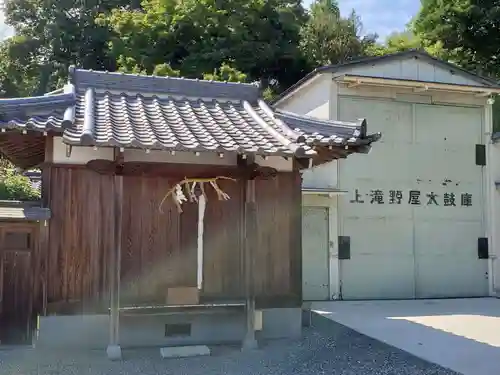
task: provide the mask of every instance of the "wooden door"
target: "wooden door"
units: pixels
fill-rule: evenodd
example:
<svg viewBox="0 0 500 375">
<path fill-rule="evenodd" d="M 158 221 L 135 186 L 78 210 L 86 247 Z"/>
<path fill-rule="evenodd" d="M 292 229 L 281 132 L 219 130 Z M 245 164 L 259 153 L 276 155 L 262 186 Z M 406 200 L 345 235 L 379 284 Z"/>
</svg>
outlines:
<svg viewBox="0 0 500 375">
<path fill-rule="evenodd" d="M 302 288 L 303 300 L 308 301 L 313 301 L 328 300 L 330 295 L 329 274 L 329 228 L 328 207 L 317 207 L 305 206 L 302 210 L 302 250 L 303 268 L 302 272 L 303 284 Z"/>
<path fill-rule="evenodd" d="M 0 339 L 2 344 L 29 344 L 31 340 L 31 334 L 33 326 L 32 317 L 32 292 L 33 288 L 32 251 L 34 243 L 34 232 L 32 227 L 26 226 L 7 226 L 0 226 L 0 237 L 1 241 L 0 254 Z"/>
</svg>

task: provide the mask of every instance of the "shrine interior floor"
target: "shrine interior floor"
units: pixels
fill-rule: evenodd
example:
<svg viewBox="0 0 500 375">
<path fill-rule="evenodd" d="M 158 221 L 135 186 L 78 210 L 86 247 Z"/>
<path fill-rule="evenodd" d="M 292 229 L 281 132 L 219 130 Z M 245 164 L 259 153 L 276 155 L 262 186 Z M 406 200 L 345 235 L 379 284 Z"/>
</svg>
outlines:
<svg viewBox="0 0 500 375">
<path fill-rule="evenodd" d="M 313 321 L 314 325 L 314 316 L 326 318 L 360 333 L 410 353 L 425 360 L 466 375 L 500 375 L 500 299 L 488 298 L 475 298 L 473 299 L 424 300 L 390 301 L 337 301 L 312 303 Z"/>
</svg>

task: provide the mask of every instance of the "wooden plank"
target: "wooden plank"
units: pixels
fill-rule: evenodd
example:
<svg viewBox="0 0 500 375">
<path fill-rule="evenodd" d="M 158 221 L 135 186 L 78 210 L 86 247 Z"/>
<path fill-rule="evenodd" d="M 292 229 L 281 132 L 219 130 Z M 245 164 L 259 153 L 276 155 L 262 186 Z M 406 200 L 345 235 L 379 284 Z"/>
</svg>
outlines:
<svg viewBox="0 0 500 375">
<path fill-rule="evenodd" d="M 242 232 L 243 234 L 244 192 L 245 181 L 239 180 L 237 182 L 227 181 L 220 181 L 219 185 L 231 198 L 227 201 L 219 201 L 211 188 L 206 189 L 208 199 L 206 207 L 204 227 L 204 279 L 202 296 L 208 298 L 212 297 L 240 299 L 244 299 L 244 281 L 242 275 L 243 247 Z"/>
<path fill-rule="evenodd" d="M 49 245 L 44 256 L 47 261 L 44 272 L 46 276 L 46 303 L 62 303 L 66 301 L 81 301 L 82 309 L 101 311 L 100 303 L 108 301 L 110 275 L 108 270 L 109 250 L 114 249 L 113 228 L 113 176 L 102 175 L 84 168 L 68 168 L 54 165 L 50 170 L 50 206 L 53 215 L 48 229 Z M 197 206 L 193 203 L 183 205 L 184 213 L 179 214 L 170 199 L 165 200 L 162 214 L 159 210 L 159 204 L 166 193 L 179 179 L 166 176 L 151 177 L 137 175 L 123 177 L 123 206 L 121 280 L 123 303 L 164 303 L 168 286 L 196 286 L 196 236 Z M 274 179 L 256 181 L 256 214 L 259 225 L 255 255 L 255 273 L 254 286 L 257 300 L 267 303 L 283 300 L 288 302 L 292 295 L 296 295 L 299 282 L 296 278 L 300 271 L 300 259 L 297 251 L 298 213 L 291 212 L 301 203 L 296 201 L 300 196 L 300 188 L 297 184 L 298 172 L 278 173 Z M 244 297 L 243 254 L 244 243 L 241 239 L 244 178 L 234 182 L 221 180 L 220 185 L 232 198 L 227 201 L 219 201 L 211 188 L 206 189 L 209 197 L 205 216 L 204 257 L 204 284 L 200 298 L 221 299 L 240 299 Z"/>
<path fill-rule="evenodd" d="M 291 187 L 291 198 L 292 210 L 290 236 L 290 271 L 291 287 L 290 289 L 291 295 L 295 297 L 296 306 L 302 306 L 302 223 L 302 193 L 301 189 L 302 185 L 302 178 L 299 172 L 297 171 L 290 177 L 292 178 Z"/>
<path fill-rule="evenodd" d="M 107 255 L 113 239 L 113 205 L 111 204 L 113 197 L 112 176 L 103 176 L 91 171 L 83 169 L 70 169 L 57 167 L 51 168 L 50 179 L 50 207 L 52 211 L 52 216 L 49 228 L 47 254 L 43 255 L 47 258 L 46 280 L 47 286 L 47 303 L 75 299 L 84 300 L 86 305 L 98 304 L 108 296 Z"/>
<path fill-rule="evenodd" d="M 111 249 L 109 253 L 110 255 L 108 267 L 110 278 L 110 308 L 111 312 L 110 317 L 110 345 L 118 345 L 119 341 L 119 318 L 120 296 L 120 286 L 122 239 L 122 228 L 123 214 L 122 210 L 123 198 L 123 176 L 117 174 L 114 178 L 114 201 L 113 205 L 114 209 L 114 228 L 113 232 L 114 238 L 114 248 Z"/>
<path fill-rule="evenodd" d="M 196 226 L 197 210 L 196 205 L 191 203 L 184 206 L 184 212 L 180 215 L 170 199 L 164 202 L 162 214 L 159 209 L 159 204 L 174 182 L 165 178 L 147 178 L 126 176 L 124 193 L 124 232 L 126 236 L 124 255 L 122 262 L 122 278 L 127 291 L 127 299 L 128 303 L 139 302 L 152 302 L 165 303 L 167 287 L 196 285 L 196 252 L 196 238 L 191 238 L 193 234 L 193 225 Z M 182 221 L 186 222 L 182 234 Z"/>
<path fill-rule="evenodd" d="M 32 291 L 31 252 L 2 251 L 2 255 L 2 303 L 2 312 L 0 316 L 0 339 L 3 344 L 25 344 L 30 342 L 31 336 L 31 311 Z"/>
<path fill-rule="evenodd" d="M 245 290 L 245 296 L 247 300 L 255 298 L 254 271 L 254 265 L 255 259 L 254 254 L 257 248 L 257 221 L 255 195 L 255 180 L 248 180 L 246 184 L 245 195 L 245 211 L 244 215 L 245 225 L 245 229 L 244 236 L 245 240 L 244 249 L 244 268 Z"/>
<path fill-rule="evenodd" d="M 45 316 L 47 315 L 47 291 L 48 269 L 48 255 L 49 251 L 48 247 L 49 221 L 40 223 L 36 252 L 36 266 L 38 267 L 37 274 L 38 275 L 36 280 L 39 280 L 40 286 L 38 290 L 39 294 L 37 301 L 39 302 L 35 306 L 35 312 Z"/>
</svg>

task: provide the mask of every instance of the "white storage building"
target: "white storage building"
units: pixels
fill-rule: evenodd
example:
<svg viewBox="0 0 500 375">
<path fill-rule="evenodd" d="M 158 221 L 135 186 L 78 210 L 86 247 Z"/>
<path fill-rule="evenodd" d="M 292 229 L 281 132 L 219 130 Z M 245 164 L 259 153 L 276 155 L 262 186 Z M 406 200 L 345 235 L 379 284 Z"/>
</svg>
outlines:
<svg viewBox="0 0 500 375">
<path fill-rule="evenodd" d="M 485 296 L 493 294 L 493 261 L 488 246 L 491 242 L 491 207 L 488 203 L 496 193 L 494 182 L 487 172 L 492 125 L 491 97 L 500 91 L 496 83 L 434 58 L 421 51 L 409 51 L 396 54 L 353 61 L 342 65 L 319 68 L 292 87 L 276 101 L 275 107 L 281 110 L 323 119 L 342 120 L 365 117 L 370 125 L 370 131 L 382 131 L 382 138 L 372 150 L 369 158 L 356 155 L 318 167 L 304 174 L 303 225 L 303 300 L 354 299 L 401 299 Z"/>
</svg>

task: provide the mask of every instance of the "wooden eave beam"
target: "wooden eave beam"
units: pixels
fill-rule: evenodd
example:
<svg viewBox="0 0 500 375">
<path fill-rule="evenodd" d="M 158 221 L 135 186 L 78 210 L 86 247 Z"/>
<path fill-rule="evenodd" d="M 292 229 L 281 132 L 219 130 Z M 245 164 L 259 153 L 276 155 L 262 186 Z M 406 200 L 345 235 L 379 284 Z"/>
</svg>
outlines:
<svg viewBox="0 0 500 375">
<path fill-rule="evenodd" d="M 99 159 L 93 160 L 84 165 L 63 165 L 67 168 L 88 168 L 98 173 L 110 175 L 120 174 L 126 176 L 136 176 L 163 177 L 178 178 L 182 179 L 187 177 L 194 178 L 209 178 L 217 176 L 223 176 L 235 178 L 268 178 L 274 176 L 277 172 L 274 168 L 257 165 L 251 157 L 244 163 L 242 157 L 239 165 L 231 166 L 192 164 L 174 163 L 155 163 L 133 162 L 121 162 L 119 158 L 114 161 Z M 45 163 L 42 168 L 48 165 Z"/>
<path fill-rule="evenodd" d="M 18 132 L 5 132 L 0 134 L 0 152 L 15 165 L 25 169 L 36 166 L 44 161 L 45 153 L 45 144 L 46 138 L 40 133 L 34 133 L 22 134 Z"/>
<path fill-rule="evenodd" d="M 313 149 L 317 152 L 312 158 L 312 164 L 309 158 L 295 158 L 296 162 L 300 169 L 306 169 L 312 166 L 316 166 L 330 162 L 337 159 L 342 159 L 346 158 L 348 154 L 352 153 L 352 149 L 348 149 L 342 148 L 335 146 L 331 148 L 324 146 L 317 146 Z"/>
</svg>

